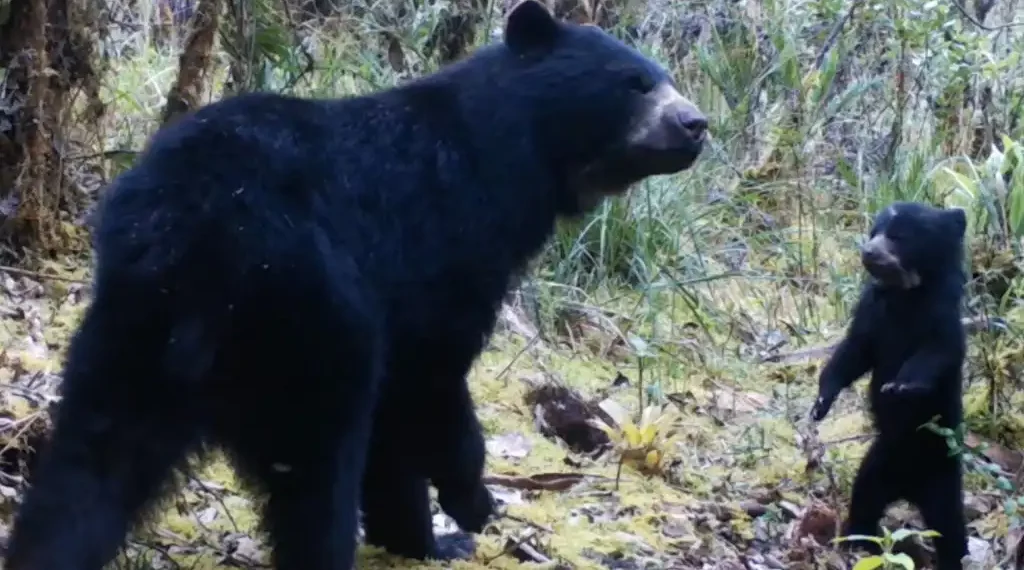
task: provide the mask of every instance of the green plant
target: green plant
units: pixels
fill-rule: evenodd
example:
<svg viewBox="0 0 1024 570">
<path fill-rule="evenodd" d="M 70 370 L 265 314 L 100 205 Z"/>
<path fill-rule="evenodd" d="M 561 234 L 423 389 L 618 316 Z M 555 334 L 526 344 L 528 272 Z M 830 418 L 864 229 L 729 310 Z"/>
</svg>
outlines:
<svg viewBox="0 0 1024 570">
<path fill-rule="evenodd" d="M 949 455 L 960 455 L 966 467 L 981 475 L 1002 495 L 1004 512 L 1011 520 L 1012 526 L 1017 527 L 1024 525 L 1024 495 L 1012 481 L 1012 475 L 1006 472 L 999 464 L 983 460 L 984 454 L 989 444 L 983 442 L 975 447 L 965 441 L 966 424 L 960 423 L 955 430 L 939 426 L 933 420 L 921 426 L 945 438 L 950 450 Z"/>
<path fill-rule="evenodd" d="M 1002 151 L 993 147 L 989 156 L 984 162 L 977 164 L 966 158 L 950 159 L 938 167 L 933 177 L 943 193 L 947 205 L 962 207 L 968 214 L 969 228 L 976 234 L 991 234 L 1004 240 L 1024 237 L 1024 146 L 1003 134 L 1001 138 Z"/>
<path fill-rule="evenodd" d="M 893 548 L 901 541 L 914 536 L 925 538 L 941 536 L 938 532 L 931 530 L 925 530 L 921 531 L 902 528 L 890 533 L 888 529 L 882 526 L 883 536 L 863 535 L 850 535 L 834 538 L 832 543 L 837 543 L 854 540 L 860 540 L 874 542 L 880 546 L 882 550 L 881 554 L 867 556 L 857 561 L 852 570 L 872 570 L 880 568 L 887 570 L 898 568 L 903 568 L 909 570 L 915 570 L 915 564 L 912 558 L 904 553 L 894 553 Z"/>
</svg>

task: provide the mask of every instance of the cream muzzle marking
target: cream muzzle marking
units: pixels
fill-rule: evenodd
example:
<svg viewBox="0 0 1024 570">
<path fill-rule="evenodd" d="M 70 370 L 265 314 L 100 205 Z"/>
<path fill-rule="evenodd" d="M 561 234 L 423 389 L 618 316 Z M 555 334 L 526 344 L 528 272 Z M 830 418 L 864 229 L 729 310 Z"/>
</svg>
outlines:
<svg viewBox="0 0 1024 570">
<path fill-rule="evenodd" d="M 667 143 L 671 141 L 658 141 L 665 137 L 664 128 L 664 121 L 667 116 L 678 115 L 687 119 L 695 119 L 704 117 L 694 104 L 682 95 L 670 83 L 662 82 L 646 96 L 653 102 L 631 131 L 630 135 L 627 140 L 631 144 L 640 144 L 651 147 L 653 142 Z M 701 143 L 707 135 L 707 130 L 703 129 L 697 133 L 689 133 L 692 137 L 694 143 Z"/>
<path fill-rule="evenodd" d="M 899 285 L 906 290 L 920 285 L 920 276 L 914 271 L 908 271 L 903 267 L 899 258 L 893 252 L 893 243 L 884 233 L 880 233 L 867 241 L 862 247 L 862 257 L 864 266 L 875 278 L 887 283 L 891 282 L 890 276 L 898 277 Z"/>
</svg>

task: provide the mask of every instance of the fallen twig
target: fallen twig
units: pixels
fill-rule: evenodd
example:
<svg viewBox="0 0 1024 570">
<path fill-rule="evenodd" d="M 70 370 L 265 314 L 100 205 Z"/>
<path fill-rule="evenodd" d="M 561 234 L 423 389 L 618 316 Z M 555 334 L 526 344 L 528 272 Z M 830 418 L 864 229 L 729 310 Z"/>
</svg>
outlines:
<svg viewBox="0 0 1024 570">
<path fill-rule="evenodd" d="M 42 273 L 18 268 L 9 266 L 0 266 L 0 270 L 5 271 L 9 273 L 41 279 L 82 284 L 87 284 L 90 283 L 86 280 Z"/>
<path fill-rule="evenodd" d="M 791 352 L 774 354 L 763 357 L 760 362 L 791 363 L 807 359 L 824 358 L 830 355 L 838 345 L 840 340 L 825 344 L 806 348 Z M 962 319 L 962 325 L 967 333 L 971 334 L 983 331 L 997 332 L 1005 329 L 1007 325 L 1005 320 L 998 317 L 980 316 L 976 317 L 966 317 Z"/>
</svg>

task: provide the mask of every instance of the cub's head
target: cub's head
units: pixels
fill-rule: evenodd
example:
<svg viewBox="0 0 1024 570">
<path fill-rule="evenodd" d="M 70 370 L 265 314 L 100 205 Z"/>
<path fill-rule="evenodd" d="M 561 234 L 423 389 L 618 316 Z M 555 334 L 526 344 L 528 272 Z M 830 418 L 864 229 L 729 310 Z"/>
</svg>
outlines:
<svg viewBox="0 0 1024 570">
<path fill-rule="evenodd" d="M 890 205 L 877 214 L 868 239 L 861 248 L 862 265 L 879 283 L 888 288 L 912 289 L 951 272 L 961 272 L 963 241 L 966 229 L 966 218 L 963 210 L 937 208 L 918 202 L 898 202 Z"/>
<path fill-rule="evenodd" d="M 652 175 L 676 173 L 690 168 L 701 152 L 707 135 L 708 121 L 696 106 L 681 95 L 671 77 L 658 63 L 594 26 L 557 21 L 545 6 L 535 0 L 523 0 L 508 12 L 504 35 L 505 62 L 496 78 L 508 96 L 509 105 L 515 105 L 529 117 L 539 152 L 560 178 L 567 195 L 559 197 L 561 214 L 575 215 L 598 204 L 604 196 L 622 193 L 632 184 Z"/>
</svg>

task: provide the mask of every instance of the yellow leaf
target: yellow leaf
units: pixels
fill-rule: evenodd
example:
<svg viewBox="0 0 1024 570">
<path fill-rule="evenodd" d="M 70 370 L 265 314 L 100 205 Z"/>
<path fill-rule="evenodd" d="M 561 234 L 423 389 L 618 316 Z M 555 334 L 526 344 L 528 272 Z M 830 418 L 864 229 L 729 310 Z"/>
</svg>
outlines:
<svg viewBox="0 0 1024 570">
<path fill-rule="evenodd" d="M 630 422 L 628 422 L 622 426 L 626 441 L 629 447 L 639 447 L 641 440 L 641 435 L 637 427 Z"/>
<path fill-rule="evenodd" d="M 873 555 L 861 559 L 854 565 L 852 570 L 873 570 L 880 567 L 884 564 L 884 559 L 878 555 Z"/>
<path fill-rule="evenodd" d="M 645 458 L 645 462 L 646 466 L 653 469 L 658 467 L 660 463 L 661 458 L 661 454 L 657 449 L 653 449 L 648 452 Z"/>
<path fill-rule="evenodd" d="M 653 425 L 649 425 L 644 427 L 641 432 L 640 445 L 645 446 L 652 444 L 657 434 L 657 427 Z"/>
</svg>

